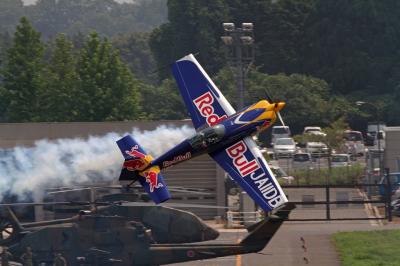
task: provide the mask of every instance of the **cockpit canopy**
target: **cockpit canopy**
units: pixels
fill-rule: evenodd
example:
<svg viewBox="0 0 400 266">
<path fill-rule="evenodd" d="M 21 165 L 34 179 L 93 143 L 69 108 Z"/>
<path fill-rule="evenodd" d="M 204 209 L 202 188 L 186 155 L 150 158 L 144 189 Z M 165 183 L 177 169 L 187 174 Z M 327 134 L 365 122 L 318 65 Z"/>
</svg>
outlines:
<svg viewBox="0 0 400 266">
<path fill-rule="evenodd" d="M 222 139 L 225 134 L 225 129 L 224 125 L 217 125 L 215 126 L 206 128 L 198 132 L 196 135 L 189 139 L 189 142 L 191 146 L 195 149 L 202 149 L 206 148 L 210 145 L 216 143 Z"/>
</svg>

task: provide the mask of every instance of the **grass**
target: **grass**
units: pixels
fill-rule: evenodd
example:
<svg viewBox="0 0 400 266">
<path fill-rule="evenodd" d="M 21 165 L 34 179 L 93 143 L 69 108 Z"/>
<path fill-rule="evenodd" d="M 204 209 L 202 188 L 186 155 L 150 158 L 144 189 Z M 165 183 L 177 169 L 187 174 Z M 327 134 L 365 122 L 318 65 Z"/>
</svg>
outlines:
<svg viewBox="0 0 400 266">
<path fill-rule="evenodd" d="M 400 254 L 399 250 L 400 244 L 400 230 L 383 230 L 379 231 L 345 232 L 336 233 L 332 237 L 341 260 L 343 266 L 387 266 L 391 265 L 396 266 L 400 265 Z"/>
</svg>

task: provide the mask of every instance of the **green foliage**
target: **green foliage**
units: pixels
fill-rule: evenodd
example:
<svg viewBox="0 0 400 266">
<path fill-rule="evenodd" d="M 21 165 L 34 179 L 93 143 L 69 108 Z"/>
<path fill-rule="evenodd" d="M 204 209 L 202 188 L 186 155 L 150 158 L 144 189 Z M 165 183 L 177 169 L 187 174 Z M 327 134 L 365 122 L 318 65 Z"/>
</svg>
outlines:
<svg viewBox="0 0 400 266">
<path fill-rule="evenodd" d="M 0 95 L 4 102 L 7 111 L 6 116 L 9 121 L 17 122 L 38 121 L 37 113 L 39 106 L 39 100 L 37 96 L 38 92 L 42 89 L 43 85 L 42 68 L 43 68 L 42 59 L 44 47 L 40 40 L 40 33 L 34 30 L 29 21 L 24 16 L 17 27 L 14 37 L 13 45 L 8 51 L 7 61 L 4 70 L 4 79 L 3 83 L 4 89 Z"/>
<path fill-rule="evenodd" d="M 345 141 L 343 137 L 344 131 L 349 128 L 348 124 L 345 121 L 343 117 L 333 122 L 332 122 L 330 126 L 323 128 L 323 132 L 327 133 L 326 134 L 325 141 L 324 141 L 328 146 L 329 147 L 338 151 L 344 151 L 344 143 Z"/>
<path fill-rule="evenodd" d="M 138 78 L 148 83 L 153 84 L 157 81 L 156 66 L 153 56 L 148 45 L 149 33 L 133 33 L 128 35 L 121 35 L 115 36 L 112 41 L 113 46 L 119 50 L 121 57 L 125 64 L 127 64 L 133 73 L 135 73 Z"/>
<path fill-rule="evenodd" d="M 330 110 L 329 87 L 327 83 L 319 79 L 303 75 L 296 74 L 288 75 L 283 74 L 273 75 L 269 75 L 261 73 L 255 70 L 251 70 L 246 80 L 246 87 L 245 104 L 251 104 L 261 99 L 265 99 L 266 95 L 266 91 L 270 94 L 274 101 L 284 100 L 287 104 L 281 113 L 286 123 L 289 124 L 293 132 L 301 132 L 305 126 L 314 125 L 327 125 L 335 119 L 329 115 Z M 235 105 L 237 96 L 235 81 L 229 68 L 225 68 L 215 77 L 215 81 L 229 101 Z"/>
<path fill-rule="evenodd" d="M 294 183 L 298 185 L 308 184 L 315 185 L 323 185 L 328 183 L 332 185 L 336 185 L 355 184 L 359 183 L 364 173 L 364 167 L 359 164 L 355 164 L 347 167 L 332 167 L 331 169 L 327 168 L 318 168 L 318 158 L 312 169 L 299 169 L 289 172 L 294 178 Z"/>
<path fill-rule="evenodd" d="M 255 25 L 255 35 L 260 53 L 257 57 L 257 65 L 261 66 L 262 71 L 272 74 L 285 73 L 289 74 L 294 73 L 308 73 L 303 70 L 302 46 L 309 43 L 304 41 L 305 30 L 308 26 L 306 23 L 308 18 L 314 7 L 315 0 L 281 0 L 279 1 L 270 1 L 262 10 L 255 10 L 253 11 L 264 19 L 260 21 Z"/>
<path fill-rule="evenodd" d="M 135 3 L 128 3 L 120 4 L 112 0 L 91 1 L 85 0 L 38 0 L 35 5 L 23 6 L 22 0 L 2 0 L 0 3 L 0 32 L 6 30 L 12 33 L 17 23 L 18 18 L 25 14 L 31 20 L 33 25 L 40 31 L 45 39 L 53 37 L 62 32 L 71 35 L 81 32 L 85 35 L 94 30 L 98 32 L 102 35 L 111 36 L 133 32 L 140 32 L 149 31 L 155 27 L 166 21 L 167 13 L 166 4 L 166 0 L 136 0 Z"/>
<path fill-rule="evenodd" d="M 178 91 L 176 87 L 175 81 L 171 80 L 164 80 L 160 87 L 155 87 L 150 85 L 146 85 L 141 88 L 141 94 L 143 98 L 142 104 L 144 113 L 147 114 L 147 119 L 161 120 L 180 119 L 188 118 L 183 102 L 182 98 Z"/>
<path fill-rule="evenodd" d="M 326 80 L 333 86 L 334 90 L 347 94 L 358 90 L 374 92 L 376 94 L 381 93 L 399 82 L 392 78 L 398 76 L 398 55 L 398 47 L 400 43 L 400 20 L 398 11 L 400 7 L 399 1 L 368 1 L 358 0 L 354 1 L 338 0 L 318 0 L 313 11 L 309 16 L 306 25 L 304 53 L 303 54 L 304 69 L 311 74 Z"/>
<path fill-rule="evenodd" d="M 184 1 L 174 0 L 168 0 L 168 16 L 169 22 L 160 26 L 160 27 L 152 32 L 150 39 L 150 46 L 156 60 L 159 69 L 163 69 L 158 73 L 161 79 L 167 78 L 169 73 L 164 68 L 178 59 L 190 53 L 198 53 L 197 57 L 209 74 L 213 74 L 221 67 L 222 63 L 223 55 L 220 48 L 220 37 L 222 33 L 222 23 L 227 21 L 228 15 L 228 6 L 226 2 L 222 0 L 207 0 L 203 1 L 191 0 Z"/>
<path fill-rule="evenodd" d="M 76 72 L 76 60 L 74 55 L 72 42 L 67 39 L 65 35 L 60 34 L 55 41 L 55 47 L 49 64 L 45 72 L 46 76 L 45 85 L 39 93 L 40 105 L 40 121 L 73 121 L 77 111 L 73 108 L 76 96 L 78 92 L 78 76 Z"/>
<path fill-rule="evenodd" d="M 128 119 L 134 119 L 140 116 L 140 102 L 138 90 L 140 83 L 133 77 L 127 66 L 120 61 L 119 56 L 116 50 L 112 48 L 110 43 L 107 39 L 101 40 L 96 33 L 92 33 L 81 52 L 78 62 L 79 89 L 75 97 L 74 108 L 77 112 L 76 120 L 81 121 L 127 120 Z"/>
<path fill-rule="evenodd" d="M 400 260 L 400 255 L 398 251 L 398 247 L 400 244 L 400 230 L 376 230 L 378 231 L 358 232 L 340 232 L 333 235 L 332 238 L 334 241 L 340 257 L 343 266 L 384 266 L 389 265 L 393 266 L 397 265 Z"/>
</svg>

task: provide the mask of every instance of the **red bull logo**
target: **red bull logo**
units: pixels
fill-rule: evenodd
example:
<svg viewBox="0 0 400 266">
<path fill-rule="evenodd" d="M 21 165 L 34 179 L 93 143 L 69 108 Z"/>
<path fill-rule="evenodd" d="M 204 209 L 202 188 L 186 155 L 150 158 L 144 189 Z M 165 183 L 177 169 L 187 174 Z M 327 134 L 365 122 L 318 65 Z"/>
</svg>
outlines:
<svg viewBox="0 0 400 266">
<path fill-rule="evenodd" d="M 146 165 L 146 163 L 143 159 L 139 158 L 136 158 L 132 159 L 124 161 L 123 166 L 125 168 L 130 171 L 134 171 L 143 169 Z"/>
<path fill-rule="evenodd" d="M 158 174 L 156 171 L 152 170 L 144 172 L 144 175 L 147 183 L 149 184 L 150 192 L 154 192 L 154 189 L 157 188 L 163 187 L 163 185 L 162 183 L 158 183 Z"/>
<path fill-rule="evenodd" d="M 140 152 L 139 150 L 138 152 L 139 147 L 140 146 L 136 145 L 131 148 L 131 151 L 125 151 L 126 154 L 133 157 L 140 158 L 145 158 L 145 154 Z"/>
<path fill-rule="evenodd" d="M 240 141 L 226 149 L 228 156 L 233 160 L 233 164 L 235 167 L 239 172 L 242 177 L 244 177 L 253 172 L 259 169 L 260 167 L 255 159 L 248 161 L 244 154 L 247 150 L 247 147 L 243 141 Z"/>
<path fill-rule="evenodd" d="M 209 126 L 213 126 L 219 123 L 224 120 L 228 116 L 224 115 L 220 117 L 216 114 L 213 106 L 214 98 L 210 92 L 207 92 L 195 99 L 193 102 L 203 117 L 206 118 L 206 121 Z"/>
</svg>

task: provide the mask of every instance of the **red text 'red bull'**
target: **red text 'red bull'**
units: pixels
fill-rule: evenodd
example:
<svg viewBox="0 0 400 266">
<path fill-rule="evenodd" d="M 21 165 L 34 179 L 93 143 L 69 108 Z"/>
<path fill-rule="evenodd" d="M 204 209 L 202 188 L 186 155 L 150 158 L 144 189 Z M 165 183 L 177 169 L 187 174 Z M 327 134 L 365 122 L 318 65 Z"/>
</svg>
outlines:
<svg viewBox="0 0 400 266">
<path fill-rule="evenodd" d="M 206 118 L 206 121 L 209 126 L 213 126 L 219 123 L 228 117 L 226 115 L 218 116 L 215 112 L 213 105 L 214 101 L 214 98 L 210 92 L 206 92 L 194 100 L 193 102 L 197 108 L 200 113 L 202 117 Z"/>
<path fill-rule="evenodd" d="M 282 204 L 282 201 L 286 201 L 284 194 L 283 197 L 274 183 L 276 182 L 268 176 L 265 171 L 261 171 L 262 169 L 256 158 L 252 157 L 249 160 L 246 156 L 246 154 L 250 155 L 251 154 L 248 150 L 246 145 L 244 141 L 239 141 L 226 149 L 227 154 L 232 160 L 233 165 L 240 174 L 241 177 L 247 181 L 256 192 L 256 194 L 264 198 L 267 202 L 271 209 L 272 209 Z M 259 202 L 256 197 L 254 197 L 256 202 Z"/>
</svg>

